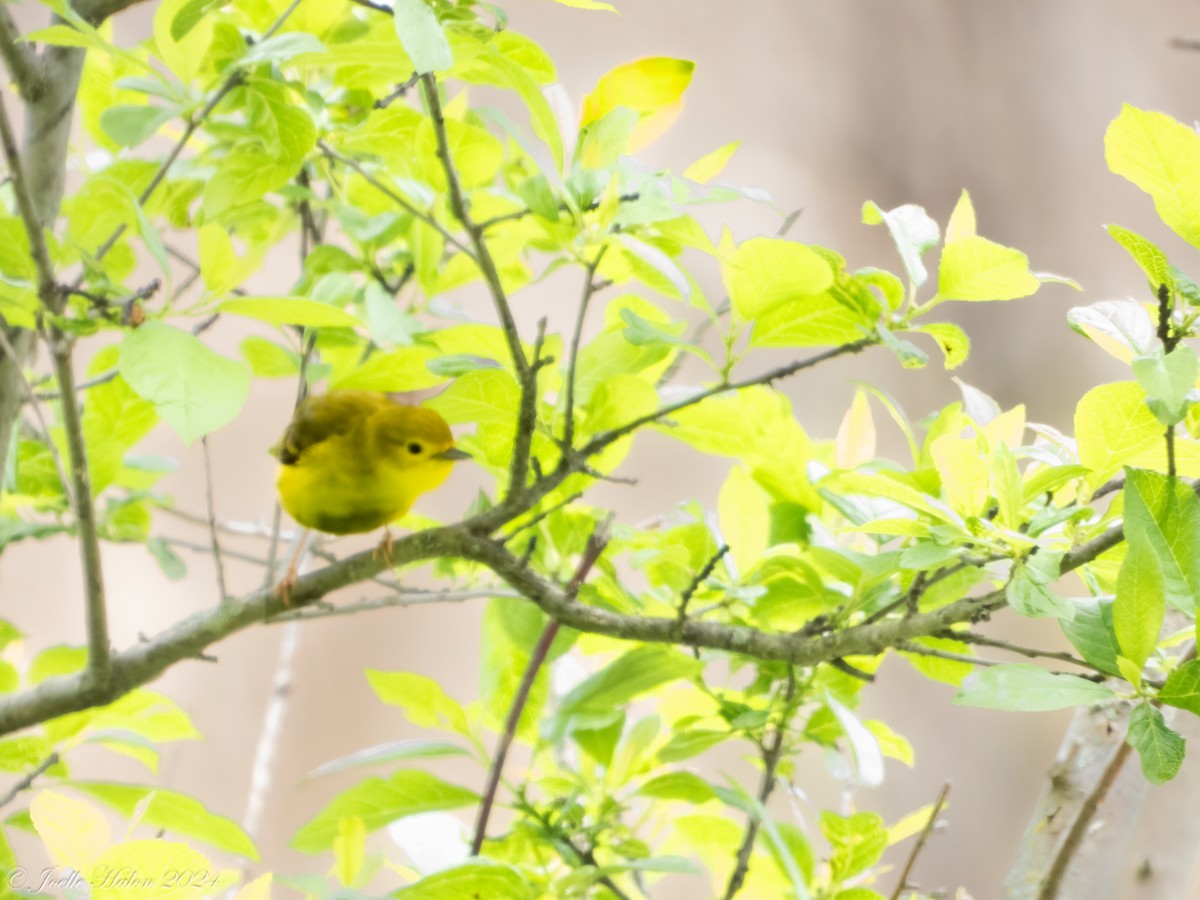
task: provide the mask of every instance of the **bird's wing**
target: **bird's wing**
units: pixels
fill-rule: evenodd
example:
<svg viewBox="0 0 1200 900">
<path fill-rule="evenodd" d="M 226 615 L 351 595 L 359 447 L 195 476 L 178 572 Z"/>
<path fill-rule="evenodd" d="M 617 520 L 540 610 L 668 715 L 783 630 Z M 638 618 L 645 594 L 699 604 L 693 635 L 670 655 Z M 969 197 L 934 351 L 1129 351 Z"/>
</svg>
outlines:
<svg viewBox="0 0 1200 900">
<path fill-rule="evenodd" d="M 338 436 L 347 434 L 361 427 L 368 418 L 379 409 L 380 400 L 372 395 L 346 391 L 332 394 L 310 396 L 303 401 L 297 409 L 276 450 L 280 462 L 286 465 L 295 464 L 305 452 L 315 446 Z"/>
</svg>

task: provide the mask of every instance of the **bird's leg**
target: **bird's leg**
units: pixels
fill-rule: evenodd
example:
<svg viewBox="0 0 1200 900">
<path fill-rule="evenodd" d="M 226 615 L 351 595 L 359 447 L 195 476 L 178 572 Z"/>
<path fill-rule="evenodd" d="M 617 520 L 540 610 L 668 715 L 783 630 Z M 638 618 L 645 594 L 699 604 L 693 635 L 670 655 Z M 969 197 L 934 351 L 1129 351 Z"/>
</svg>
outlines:
<svg viewBox="0 0 1200 900">
<path fill-rule="evenodd" d="M 275 588 L 275 594 L 283 603 L 285 607 L 292 607 L 292 591 L 297 583 L 299 563 L 310 532 L 306 528 L 297 539 L 295 548 L 291 556 L 285 575 Z"/>
</svg>

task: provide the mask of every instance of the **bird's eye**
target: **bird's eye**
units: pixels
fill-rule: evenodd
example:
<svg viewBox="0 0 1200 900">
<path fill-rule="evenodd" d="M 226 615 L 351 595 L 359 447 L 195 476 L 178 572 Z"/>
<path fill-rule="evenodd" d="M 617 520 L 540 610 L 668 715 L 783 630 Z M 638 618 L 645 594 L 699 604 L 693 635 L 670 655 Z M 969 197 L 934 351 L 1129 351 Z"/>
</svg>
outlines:
<svg viewBox="0 0 1200 900">
<path fill-rule="evenodd" d="M 420 454 L 423 448 L 421 444 L 417 442 L 412 442 L 407 445 L 407 449 L 411 454 L 416 455 Z"/>
</svg>

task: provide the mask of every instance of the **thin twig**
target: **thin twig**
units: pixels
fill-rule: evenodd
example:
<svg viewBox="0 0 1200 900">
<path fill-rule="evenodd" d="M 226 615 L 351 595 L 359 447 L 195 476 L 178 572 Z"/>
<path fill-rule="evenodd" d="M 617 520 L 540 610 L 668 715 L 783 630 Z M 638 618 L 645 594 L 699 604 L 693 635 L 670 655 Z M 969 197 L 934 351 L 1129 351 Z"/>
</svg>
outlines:
<svg viewBox="0 0 1200 900">
<path fill-rule="evenodd" d="M 726 381 L 701 391 L 686 399 L 666 405 L 653 412 L 636 418 L 621 426 L 599 434 L 581 448 L 580 452 L 584 457 L 594 455 L 621 438 L 646 425 L 658 422 L 676 412 L 692 407 L 708 398 L 758 385 L 767 385 L 801 371 L 842 355 L 855 354 L 878 343 L 878 339 L 872 337 L 845 344 L 751 378 L 730 382 Z"/>
<path fill-rule="evenodd" d="M 1092 793 L 1087 796 L 1058 849 L 1042 883 L 1036 900 L 1056 900 L 1071 861 L 1089 830 L 1097 810 L 1112 787 L 1132 750 L 1132 746 L 1126 740 L 1118 746 Z"/>
<path fill-rule="evenodd" d="M 120 373 L 118 369 L 113 369 L 92 378 L 76 384 L 75 388 L 78 393 L 110 382 L 116 379 Z M 61 394 L 58 390 L 38 392 L 34 395 L 37 400 L 56 400 L 61 399 Z"/>
<path fill-rule="evenodd" d="M 220 102 L 235 88 L 240 85 L 244 77 L 244 71 L 238 63 L 197 114 L 189 117 L 183 131 L 138 198 L 138 204 L 144 206 L 165 178 L 168 172 L 202 122 L 206 120 Z M 259 39 L 263 41 L 277 33 L 298 6 L 302 0 L 293 0 Z M 122 222 L 98 248 L 92 259 L 99 261 L 110 251 L 127 229 L 126 225 Z M 73 286 L 78 287 L 84 279 L 81 274 Z"/>
<path fill-rule="evenodd" d="M 318 141 L 317 147 L 332 161 L 336 161 L 352 169 L 371 185 L 413 216 L 436 230 L 444 239 L 449 244 L 470 257 L 473 255 L 471 250 L 433 216 L 415 205 L 403 196 L 372 175 L 357 161 L 334 150 L 322 141 Z"/>
<path fill-rule="evenodd" d="M 35 780 L 49 769 L 60 761 L 58 752 L 52 752 L 34 769 L 23 777 L 15 784 L 10 789 L 0 800 L 0 808 L 7 806 L 22 792 L 30 788 Z"/>
<path fill-rule="evenodd" d="M 503 588 L 433 591 L 410 591 L 396 590 L 395 584 L 383 584 L 393 590 L 392 596 L 366 599 L 351 603 L 310 607 L 273 616 L 268 621 L 272 624 L 297 621 L 304 622 L 311 620 L 353 615 L 373 610 L 414 606 L 465 602 L 473 600 L 499 597 L 516 599 L 522 596 L 514 591 Z"/>
<path fill-rule="evenodd" d="M 1104 670 L 1083 659 L 1065 652 L 1049 651 L 1026 647 L 967 631 L 953 631 L 945 633 L 944 637 L 966 643 L 988 646 L 1031 658 L 1039 658 L 1052 659 L 1068 663 L 1103 674 L 1107 674 Z"/>
<path fill-rule="evenodd" d="M 491 296 L 520 380 L 524 380 L 529 367 L 522 348 L 518 330 L 510 309 L 497 267 L 480 228 L 470 217 L 465 196 L 451 154 L 446 126 L 439 96 L 436 77 L 430 73 L 420 75 L 424 95 L 432 122 L 437 143 L 437 154 L 446 177 L 451 210 L 464 226 L 474 250 L 473 259 L 480 270 Z"/>
<path fill-rule="evenodd" d="M 224 603 L 228 596 L 222 553 L 217 531 L 212 471 L 208 436 L 204 435 L 201 439 L 205 477 L 205 485 L 207 520 L 219 592 L 219 602 Z"/>
<path fill-rule="evenodd" d="M 50 259 L 42 222 L 32 197 L 7 109 L 0 93 L 0 139 L 20 214 L 24 224 L 30 250 L 37 272 L 39 298 L 47 307 L 56 312 L 60 309 L 62 301 L 55 279 L 53 265 Z"/>
<path fill-rule="evenodd" d="M 678 617 L 681 622 L 686 619 L 688 607 L 692 598 L 698 589 L 712 573 L 720 561 L 731 550 L 727 544 L 721 544 L 681 594 L 678 606 Z"/>
<path fill-rule="evenodd" d="M 562 851 L 563 847 L 569 849 L 576 859 L 569 861 L 598 870 L 602 868 L 595 856 L 593 847 L 578 847 L 570 833 L 552 821 L 532 804 L 522 798 L 517 807 L 535 820 L 552 840 L 550 842 L 560 857 L 566 858 Z M 607 875 L 600 875 L 596 882 L 605 887 L 618 900 L 631 900 L 630 896 L 624 891 Z"/>
<path fill-rule="evenodd" d="M 576 375 L 577 361 L 585 317 L 590 301 L 596 290 L 595 275 L 609 245 L 605 244 L 600 247 L 595 257 L 585 268 L 585 277 L 578 308 L 569 352 L 562 446 L 568 451 L 574 446 Z"/>
<path fill-rule="evenodd" d="M 49 426 L 37 394 L 33 390 L 20 365 L 16 351 L 9 340 L 6 329 L 0 326 L 0 349 L 12 362 L 20 376 L 20 381 L 26 402 L 30 404 L 44 436 L 45 445 L 57 472 L 67 503 L 73 505 L 71 483 L 57 446 L 50 437 Z"/>
<path fill-rule="evenodd" d="M 796 688 L 794 673 L 789 669 L 787 685 L 783 699 L 783 718 L 775 728 L 770 742 L 762 744 L 763 774 L 757 798 L 760 805 L 764 807 L 776 787 L 776 773 L 782 754 L 787 727 L 791 714 L 791 704 Z M 736 857 L 736 863 L 727 883 L 724 900 L 732 900 L 741 890 L 748 872 L 751 857 L 761 822 L 757 811 L 750 811 L 743 838 Z"/>
<path fill-rule="evenodd" d="M 710 328 L 714 326 L 721 317 L 729 313 L 732 308 L 729 296 L 725 296 L 710 315 L 700 320 L 694 328 L 687 340 L 690 345 L 698 345 Z M 670 383 L 678 373 L 686 357 L 685 353 L 679 353 L 659 377 L 655 386 L 661 388 Z M 803 212 L 803 208 L 794 210 L 786 216 L 775 233 L 775 237 L 784 237 Z"/>
<path fill-rule="evenodd" d="M 908 879 L 918 857 L 933 831 L 937 818 L 945 804 L 951 787 L 951 783 L 947 782 L 942 786 L 929 817 L 907 859 L 895 889 L 891 895 L 889 900 L 900 900 L 901 895 L 908 884 Z"/>
<path fill-rule="evenodd" d="M 477 817 L 472 845 L 472 855 L 477 856 L 480 852 L 486 833 L 489 817 L 494 804 L 504 764 L 535 679 L 546 659 L 560 626 L 558 620 L 550 619 L 533 649 L 508 714 L 491 766 Z M 608 542 L 607 521 L 598 525 L 589 539 L 572 578 L 564 590 L 564 595 L 573 602 L 591 570 L 602 554 Z"/>
</svg>

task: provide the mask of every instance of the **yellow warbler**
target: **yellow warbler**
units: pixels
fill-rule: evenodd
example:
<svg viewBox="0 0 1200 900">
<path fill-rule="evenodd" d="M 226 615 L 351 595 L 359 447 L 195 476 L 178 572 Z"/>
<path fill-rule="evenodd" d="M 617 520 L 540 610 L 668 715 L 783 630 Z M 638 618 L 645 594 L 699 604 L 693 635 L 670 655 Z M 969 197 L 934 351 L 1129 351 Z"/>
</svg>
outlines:
<svg viewBox="0 0 1200 900">
<path fill-rule="evenodd" d="M 303 527 L 338 535 L 372 531 L 404 515 L 418 496 L 439 486 L 448 476 L 455 461 L 469 456 L 454 447 L 452 433 L 443 418 L 433 410 L 400 404 L 384 394 L 349 390 L 307 397 L 297 408 L 275 452 L 280 462 L 276 483 L 282 507 Z M 286 599 L 296 577 L 294 560 L 279 590 Z M 388 554 L 391 540 L 384 539 L 383 551 Z"/>
</svg>

